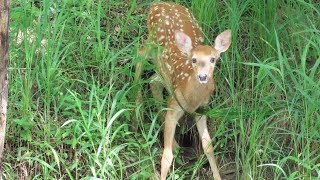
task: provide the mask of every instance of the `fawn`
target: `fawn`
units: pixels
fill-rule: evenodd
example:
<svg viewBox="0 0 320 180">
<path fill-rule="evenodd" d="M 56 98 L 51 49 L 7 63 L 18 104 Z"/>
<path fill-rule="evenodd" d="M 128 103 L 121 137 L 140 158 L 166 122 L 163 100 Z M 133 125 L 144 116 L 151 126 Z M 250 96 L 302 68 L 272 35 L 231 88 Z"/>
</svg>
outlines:
<svg viewBox="0 0 320 180">
<path fill-rule="evenodd" d="M 217 61 L 221 53 L 226 51 L 229 47 L 231 43 L 231 30 L 226 30 L 217 36 L 213 47 L 206 45 L 202 45 L 203 39 L 201 31 L 195 19 L 188 9 L 180 5 L 164 2 L 151 4 L 148 20 L 148 28 L 149 36 L 147 41 L 156 44 L 160 46 L 160 53 L 156 56 L 155 61 L 158 73 L 152 76 L 153 80 L 150 84 L 152 93 L 156 99 L 164 99 L 162 94 L 164 86 L 168 91 L 170 96 L 167 106 L 170 110 L 166 111 L 164 130 L 164 149 L 161 162 L 161 180 L 165 180 L 173 160 L 173 150 L 177 145 L 174 136 L 176 126 L 179 119 L 183 116 L 184 112 L 192 113 L 200 107 L 208 104 L 211 96 L 215 88 L 214 83 L 213 72 Z M 202 142 L 202 146 L 210 164 L 213 174 L 215 180 L 221 179 L 214 155 L 214 152 L 207 126 L 207 117 L 203 115 L 196 115 L 195 119 L 197 128 Z M 154 49 L 147 45 L 140 50 L 139 54 L 144 55 L 149 54 Z M 141 63 L 136 66 L 136 79 L 141 77 Z"/>
</svg>

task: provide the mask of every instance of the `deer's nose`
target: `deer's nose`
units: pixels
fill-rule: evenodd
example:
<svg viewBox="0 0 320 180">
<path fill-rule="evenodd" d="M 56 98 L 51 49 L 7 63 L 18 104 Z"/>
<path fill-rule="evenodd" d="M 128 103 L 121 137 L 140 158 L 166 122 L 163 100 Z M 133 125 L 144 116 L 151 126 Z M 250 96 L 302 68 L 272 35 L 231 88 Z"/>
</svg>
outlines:
<svg viewBox="0 0 320 180">
<path fill-rule="evenodd" d="M 207 80 L 207 74 L 199 74 L 198 77 L 199 77 L 199 81 L 202 82 L 206 82 Z"/>
</svg>

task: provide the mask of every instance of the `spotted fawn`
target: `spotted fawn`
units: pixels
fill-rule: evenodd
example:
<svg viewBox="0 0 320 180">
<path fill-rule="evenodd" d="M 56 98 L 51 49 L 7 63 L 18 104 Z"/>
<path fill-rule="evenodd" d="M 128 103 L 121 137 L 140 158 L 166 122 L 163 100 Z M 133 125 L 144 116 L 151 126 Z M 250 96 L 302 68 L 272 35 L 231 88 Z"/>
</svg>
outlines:
<svg viewBox="0 0 320 180">
<path fill-rule="evenodd" d="M 148 28 L 149 36 L 146 45 L 140 51 L 140 55 L 150 54 L 151 51 L 158 52 L 155 58 L 154 58 L 158 73 L 152 76 L 153 80 L 150 84 L 152 93 L 156 99 L 163 100 L 163 88 L 166 88 L 170 94 L 167 106 L 168 110 L 165 115 L 164 136 L 164 149 L 161 162 L 161 180 L 165 180 L 173 160 L 173 148 L 178 146 L 174 138 L 175 129 L 179 119 L 183 116 L 184 112 L 193 113 L 201 106 L 207 105 L 215 88 L 214 83 L 213 71 L 221 53 L 226 51 L 229 47 L 231 43 L 231 31 L 227 30 L 218 35 L 213 46 L 206 45 L 202 45 L 204 41 L 201 30 L 196 20 L 186 7 L 172 3 L 162 2 L 151 4 L 148 20 Z M 214 152 L 207 126 L 207 117 L 204 115 L 195 115 L 195 121 L 199 133 L 204 151 L 208 159 L 215 180 L 221 179 L 214 155 Z M 149 42 L 160 46 L 160 50 L 155 50 L 155 48 L 147 48 Z M 141 64 L 138 64 L 136 76 L 139 77 L 141 73 Z"/>
</svg>

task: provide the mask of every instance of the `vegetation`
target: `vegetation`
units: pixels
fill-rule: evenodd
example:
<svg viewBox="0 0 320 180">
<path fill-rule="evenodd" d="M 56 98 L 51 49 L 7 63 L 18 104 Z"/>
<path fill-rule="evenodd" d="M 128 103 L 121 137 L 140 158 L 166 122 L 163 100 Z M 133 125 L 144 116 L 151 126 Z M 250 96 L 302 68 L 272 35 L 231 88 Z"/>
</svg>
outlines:
<svg viewBox="0 0 320 180">
<path fill-rule="evenodd" d="M 147 84 L 154 65 L 146 63 L 146 72 L 140 85 L 144 87 L 144 105 L 135 107 L 135 89 L 139 86 L 133 83 L 134 65 L 143 59 L 138 57 L 137 50 L 147 36 L 146 29 L 147 8 L 150 2 L 133 0 L 113 1 L 74 0 L 56 1 L 47 0 L 37 1 L 25 1 L 11 0 L 10 43 L 10 60 L 9 71 L 10 79 L 8 120 L 4 161 L 1 165 L 5 179 L 89 179 L 94 177 L 104 179 L 153 179 L 160 166 L 159 162 L 162 151 L 160 114 L 154 110 L 154 102 Z M 210 131 L 222 173 L 227 177 L 227 170 L 232 170 L 236 179 L 320 179 L 320 83 L 319 79 L 320 49 L 320 5 L 311 0 L 281 0 L 263 1 L 245 0 L 241 1 L 177 0 L 176 2 L 189 8 L 202 26 L 206 43 L 210 43 L 218 33 L 226 29 L 231 29 L 233 33 L 232 47 L 223 55 L 215 71 L 216 90 L 210 103 L 211 109 L 202 111 L 210 117 Z M 175 164 L 170 179 L 186 179 L 195 178 L 206 179 L 208 168 L 207 161 L 201 150 L 197 154 L 200 158 L 190 163 L 181 154 L 175 158 Z M 197 135 L 193 129 L 193 124 L 189 125 L 181 120 L 179 133 L 192 137 L 194 149 L 202 149 L 197 142 Z M 139 129 L 136 133 L 134 125 L 137 121 Z M 144 121 L 139 115 L 141 111 L 144 115 Z"/>
</svg>

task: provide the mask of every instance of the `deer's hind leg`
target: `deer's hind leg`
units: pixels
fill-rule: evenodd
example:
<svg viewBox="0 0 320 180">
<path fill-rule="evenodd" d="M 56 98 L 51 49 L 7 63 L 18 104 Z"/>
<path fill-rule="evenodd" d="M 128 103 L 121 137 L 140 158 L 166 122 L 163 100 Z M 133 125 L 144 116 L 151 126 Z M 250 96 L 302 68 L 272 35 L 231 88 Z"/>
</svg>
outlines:
<svg viewBox="0 0 320 180">
<path fill-rule="evenodd" d="M 153 96 L 155 99 L 155 100 L 159 101 L 163 101 L 163 93 L 164 87 L 160 79 L 157 74 L 155 74 L 151 76 L 150 88 L 152 92 Z"/>
</svg>

